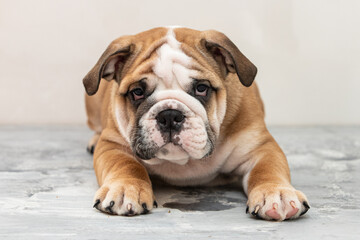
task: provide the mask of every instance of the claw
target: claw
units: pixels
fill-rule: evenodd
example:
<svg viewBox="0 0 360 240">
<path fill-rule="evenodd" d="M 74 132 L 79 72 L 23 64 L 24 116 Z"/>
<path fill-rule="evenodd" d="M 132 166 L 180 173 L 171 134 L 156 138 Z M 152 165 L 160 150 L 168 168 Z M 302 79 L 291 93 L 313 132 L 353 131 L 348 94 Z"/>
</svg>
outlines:
<svg viewBox="0 0 360 240">
<path fill-rule="evenodd" d="M 247 204 L 246 210 L 246 214 L 250 213 L 249 212 L 249 206 Z"/>
<path fill-rule="evenodd" d="M 132 208 L 132 204 L 130 203 L 128 203 L 126 207 L 128 212 L 124 214 L 126 215 L 124 216 L 133 216 L 135 213 L 133 209 Z"/>
<path fill-rule="evenodd" d="M 147 209 L 147 204 L 145 203 L 143 203 L 142 206 L 144 210 L 143 209 L 143 214 L 145 214 L 149 212 L 148 207 Z"/>
<path fill-rule="evenodd" d="M 260 216 L 258 214 L 259 208 L 261 207 L 257 206 L 256 206 L 255 210 L 251 213 L 252 215 L 258 218 L 260 218 Z"/>
<path fill-rule="evenodd" d="M 254 211 L 256 215 L 258 212 L 260 207 L 258 206 L 256 206 L 255 211 Z"/>
<path fill-rule="evenodd" d="M 294 201 L 290 201 L 290 205 L 294 208 L 296 208 L 295 202 Z"/>
<path fill-rule="evenodd" d="M 132 204 L 130 203 L 128 204 L 127 205 L 127 210 L 130 211 L 131 211 L 132 207 Z"/>
<path fill-rule="evenodd" d="M 277 203 L 273 203 L 273 209 L 277 210 L 276 209 L 278 208 L 278 204 Z"/>
<path fill-rule="evenodd" d="M 303 204 L 305 208 L 305 210 L 299 215 L 301 216 L 305 214 L 310 208 L 309 204 L 305 201 L 304 200 Z"/>
<path fill-rule="evenodd" d="M 94 152 L 94 146 L 89 147 L 91 148 L 87 147 L 87 151 L 91 154 L 95 153 Z"/>
<path fill-rule="evenodd" d="M 93 204 L 93 208 L 97 208 L 98 204 L 99 206 L 100 200 L 101 199 L 97 199 L 94 205 Z"/>
<path fill-rule="evenodd" d="M 158 204 L 155 200 L 153 203 L 153 207 L 154 205 L 157 209 L 158 208 Z"/>
<path fill-rule="evenodd" d="M 109 206 L 105 208 L 108 212 L 113 213 L 112 208 L 114 205 L 114 201 L 111 201 Z"/>
</svg>

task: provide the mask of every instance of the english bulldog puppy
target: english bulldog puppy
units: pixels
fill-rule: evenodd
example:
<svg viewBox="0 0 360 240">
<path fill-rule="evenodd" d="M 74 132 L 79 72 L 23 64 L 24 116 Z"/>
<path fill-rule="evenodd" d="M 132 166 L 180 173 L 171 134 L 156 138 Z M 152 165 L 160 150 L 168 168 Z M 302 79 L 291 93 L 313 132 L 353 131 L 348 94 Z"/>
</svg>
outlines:
<svg viewBox="0 0 360 240">
<path fill-rule="evenodd" d="M 264 122 L 264 108 L 256 84 L 253 84 L 257 69 L 239 50 L 229 38 L 217 31 L 199 31 L 186 28 L 161 27 L 153 29 L 134 35 L 121 37 L 113 41 L 83 80 L 87 95 L 85 100 L 89 127 L 96 132 L 88 146 L 89 151 L 94 152 L 94 167 L 98 183 L 100 187 L 94 196 L 94 207 L 103 212 L 127 216 L 147 213 L 157 206 L 149 175 L 157 176 L 167 183 L 179 186 L 217 185 L 235 182 L 241 183 L 248 198 L 246 212 L 262 219 L 279 221 L 297 218 L 308 211 L 309 205 L 306 196 L 291 185 L 289 168 L 285 155 L 267 129 Z"/>
</svg>

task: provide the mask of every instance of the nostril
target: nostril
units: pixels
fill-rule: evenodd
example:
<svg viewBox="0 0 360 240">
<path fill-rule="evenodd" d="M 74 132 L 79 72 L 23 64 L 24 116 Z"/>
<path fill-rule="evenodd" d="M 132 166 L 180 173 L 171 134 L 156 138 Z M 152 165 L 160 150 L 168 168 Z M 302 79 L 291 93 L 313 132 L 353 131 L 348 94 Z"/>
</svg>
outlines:
<svg viewBox="0 0 360 240">
<path fill-rule="evenodd" d="M 180 114 L 180 115 L 175 116 L 174 121 L 178 123 L 182 122 L 184 119 L 184 115 Z"/>
<path fill-rule="evenodd" d="M 165 118 L 160 116 L 161 117 L 158 117 L 156 118 L 158 122 L 159 123 L 164 125 L 165 123 L 166 125 L 166 119 Z"/>
</svg>

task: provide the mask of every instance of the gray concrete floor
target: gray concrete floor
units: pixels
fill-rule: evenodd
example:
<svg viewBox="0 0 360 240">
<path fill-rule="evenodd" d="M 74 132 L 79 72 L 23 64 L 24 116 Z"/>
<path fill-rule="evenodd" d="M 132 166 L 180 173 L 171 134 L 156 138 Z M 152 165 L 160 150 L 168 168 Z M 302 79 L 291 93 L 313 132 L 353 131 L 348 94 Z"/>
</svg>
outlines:
<svg viewBox="0 0 360 240">
<path fill-rule="evenodd" d="M 252 239 L 256 237 L 260 239 L 358 239 L 360 232 L 359 188 L 360 150 L 360 127 L 273 127 L 269 129 L 287 154 L 291 170 L 293 185 L 307 195 L 311 205 L 309 212 L 298 220 L 281 222 L 269 222 L 255 219 L 245 214 L 246 198 L 242 192 L 233 187 L 203 188 L 180 188 L 160 186 L 155 187 L 155 194 L 161 206 L 150 214 L 133 217 L 110 216 L 99 212 L 92 208 L 92 197 L 98 187 L 92 167 L 92 157 L 84 150 L 91 133 L 85 126 L 52 126 L 44 127 L 0 126 L 0 239 L 233 239 L 237 238 Z"/>
</svg>

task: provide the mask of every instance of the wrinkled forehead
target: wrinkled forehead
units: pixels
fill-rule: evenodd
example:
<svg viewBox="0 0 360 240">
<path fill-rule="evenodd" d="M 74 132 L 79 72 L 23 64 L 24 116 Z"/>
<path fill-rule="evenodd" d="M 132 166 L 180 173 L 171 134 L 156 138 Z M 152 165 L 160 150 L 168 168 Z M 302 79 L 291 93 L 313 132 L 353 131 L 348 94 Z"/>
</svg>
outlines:
<svg viewBox="0 0 360 240">
<path fill-rule="evenodd" d="M 147 37 L 152 40 L 152 42 L 144 40 L 142 42 L 142 50 L 133 64 L 127 75 L 122 81 L 120 88 L 120 92 L 126 92 L 131 84 L 142 79 L 149 85 L 157 86 L 157 88 L 164 89 L 178 89 L 187 90 L 192 83 L 194 79 L 199 79 L 204 78 L 204 71 L 202 71 L 202 66 L 198 60 L 200 54 L 196 52 L 194 47 L 200 32 L 194 30 L 172 27 L 168 28 L 162 29 L 162 33 L 158 35 L 156 40 L 153 36 L 143 36 L 142 39 Z"/>
<path fill-rule="evenodd" d="M 156 52 L 157 58 L 156 58 L 152 67 L 152 71 L 158 79 L 161 79 L 163 84 L 165 88 L 173 88 L 177 86 L 184 89 L 190 84 L 192 75 L 196 75 L 196 71 L 191 68 L 193 63 L 192 58 L 185 54 L 181 47 L 181 43 L 177 40 L 175 36 L 174 29 L 170 28 L 166 36 L 166 41 L 162 46 L 158 48 Z"/>
</svg>

